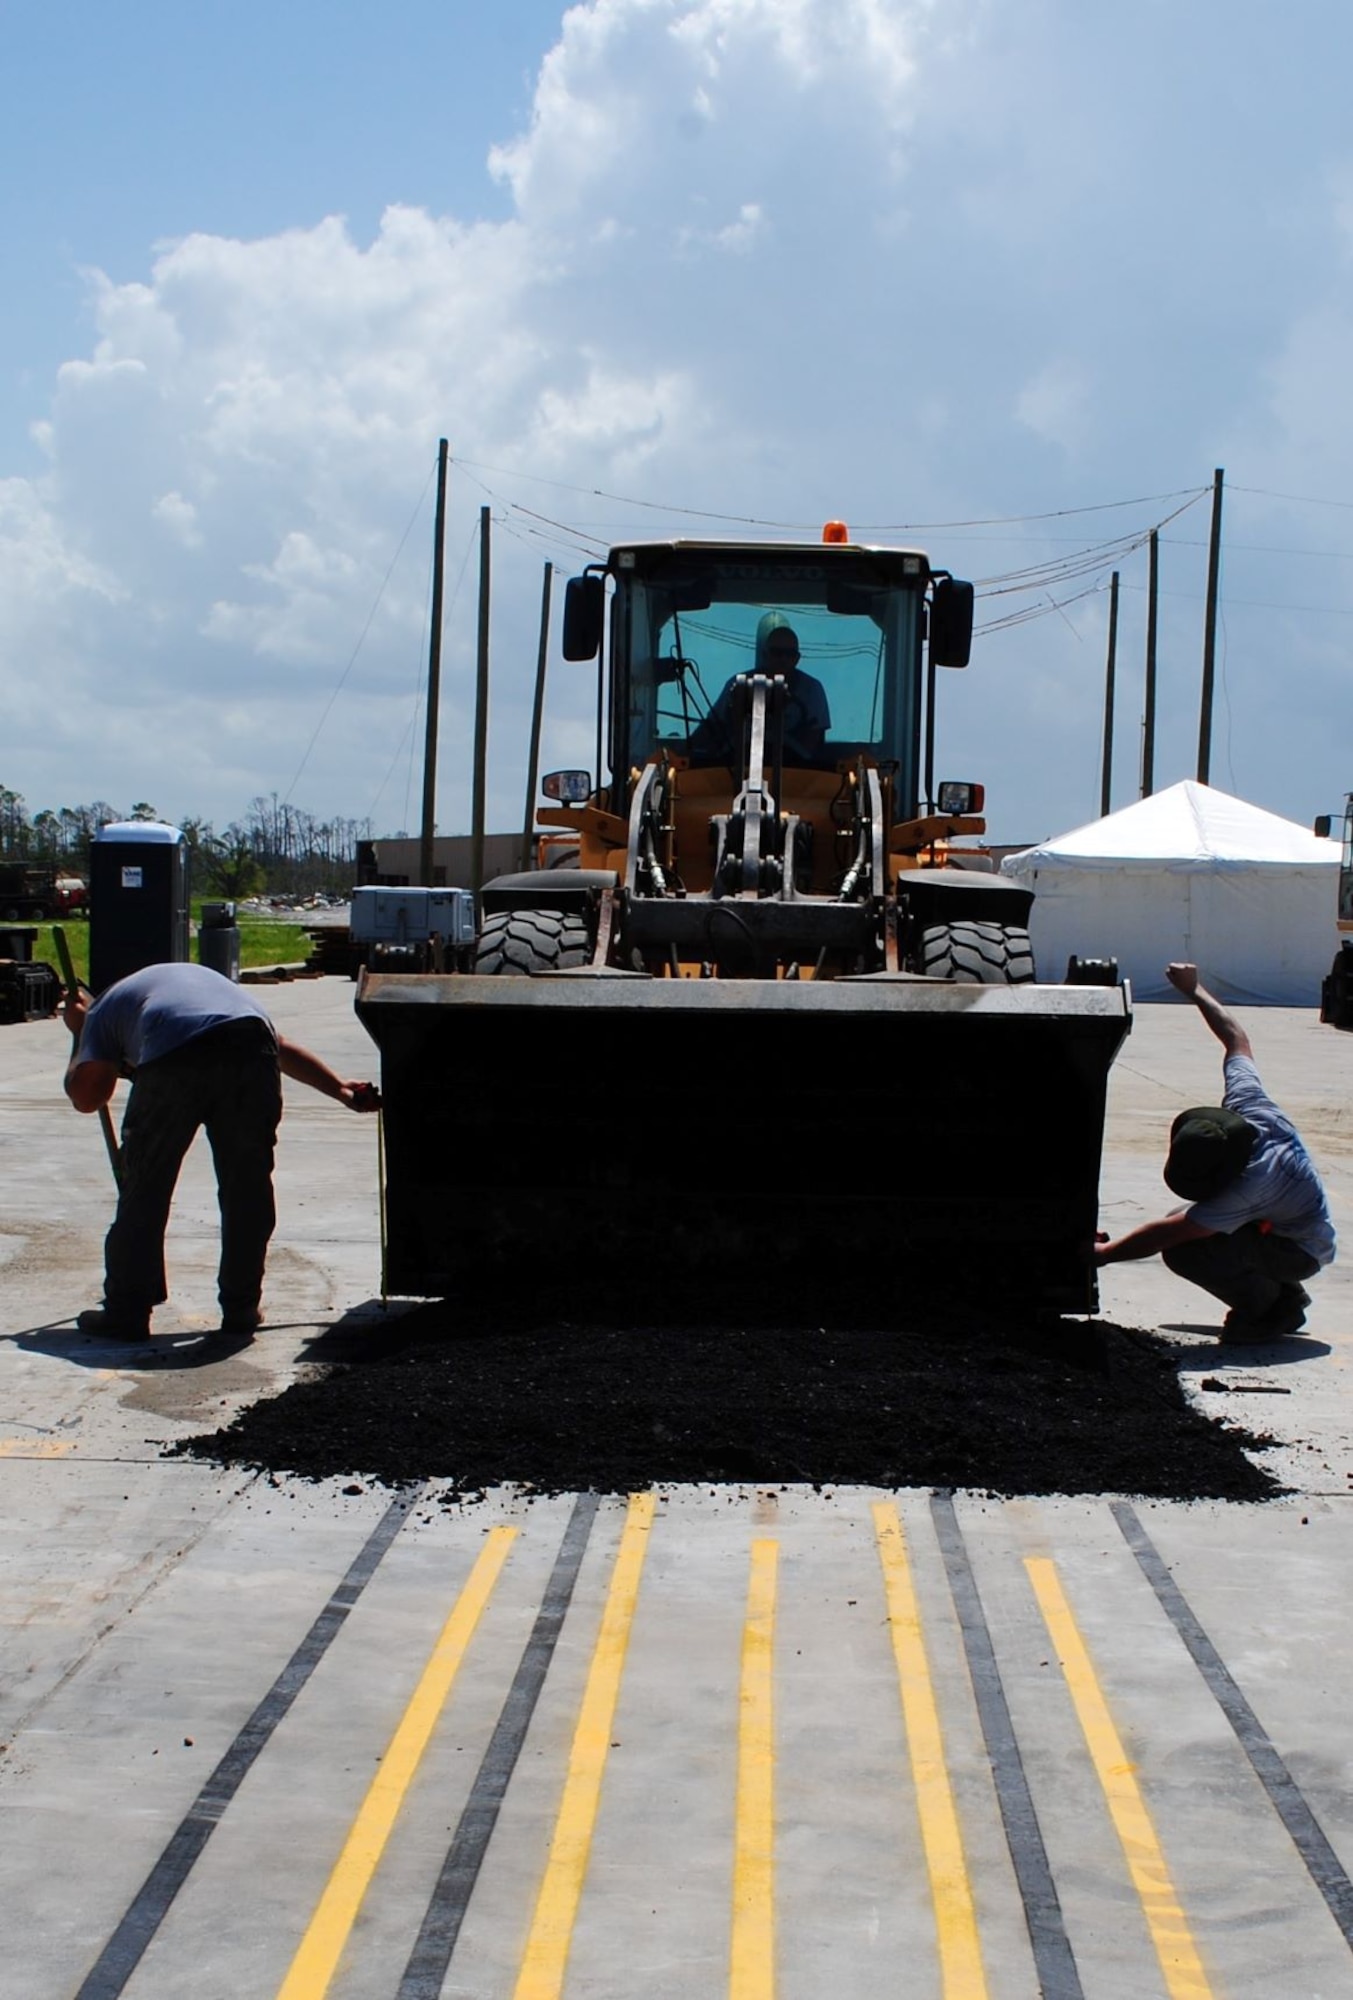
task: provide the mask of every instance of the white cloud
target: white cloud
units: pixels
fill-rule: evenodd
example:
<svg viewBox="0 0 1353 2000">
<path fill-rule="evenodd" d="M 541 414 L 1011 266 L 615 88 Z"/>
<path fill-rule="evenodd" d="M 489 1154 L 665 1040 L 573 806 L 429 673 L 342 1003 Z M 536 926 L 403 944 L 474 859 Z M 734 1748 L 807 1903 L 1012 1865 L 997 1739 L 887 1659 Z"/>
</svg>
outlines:
<svg viewBox="0 0 1353 2000">
<path fill-rule="evenodd" d="M 152 507 L 152 517 L 160 523 L 171 537 L 188 549 L 201 547 L 203 540 L 198 524 L 198 509 L 178 491 L 170 491 L 159 498 Z"/>
<path fill-rule="evenodd" d="M 844 134 L 863 125 L 886 142 L 875 160 L 896 163 L 893 143 L 911 115 L 920 52 L 932 15 L 932 0 L 596 0 L 566 13 L 559 40 L 542 65 L 529 130 L 491 153 L 491 170 L 510 186 L 523 221 L 572 233 L 580 215 L 599 209 L 668 236 L 682 226 L 684 211 L 699 200 L 748 200 L 736 182 L 757 166 L 812 154 L 826 193 L 836 177 L 816 146 L 823 132 Z"/>
<path fill-rule="evenodd" d="M 26 604 L 31 612 L 76 593 L 88 593 L 112 603 L 123 595 L 114 579 L 71 547 L 63 536 L 56 514 L 45 502 L 40 487 L 23 479 L 0 479 L 0 617 Z"/>
<path fill-rule="evenodd" d="M 1087 367 L 1077 361 L 1055 360 L 1045 365 L 1019 392 L 1014 409 L 1018 420 L 1037 436 L 1067 452 L 1073 451 L 1085 442 L 1091 405 L 1092 385 Z"/>
<path fill-rule="evenodd" d="M 3 530 L 21 601 L 61 648 L 78 697 L 90 700 L 115 677 L 125 706 L 150 705 L 172 675 L 163 728 L 248 696 L 271 703 L 257 758 L 274 772 L 305 734 L 304 721 L 281 722 L 285 704 L 319 703 L 342 673 L 379 595 L 380 606 L 347 697 L 364 717 L 359 740 L 397 742 L 427 618 L 424 552 L 385 576 L 439 430 L 452 438 L 454 463 L 516 467 L 493 488 L 503 527 L 494 615 L 512 633 L 540 528 L 506 509 L 530 475 L 622 491 L 651 472 L 668 491 L 738 511 L 756 460 L 784 453 L 782 398 L 743 302 L 722 292 L 720 268 L 764 284 L 757 260 L 769 244 L 801 270 L 840 229 L 833 203 L 891 168 L 888 149 L 904 124 L 929 4 L 858 0 L 597 0 L 569 11 L 541 70 L 529 129 L 493 155 L 515 198 L 515 216 L 494 225 L 391 205 L 370 243 L 358 243 L 340 216 L 250 242 L 197 233 L 160 246 L 146 278 L 88 274 L 96 342 L 60 367 L 41 439 L 51 467 L 40 488 L 14 481 Z M 119 603 L 118 621 L 64 634 L 54 607 L 72 589 Z M 452 535 L 463 536 L 485 494 L 454 473 Z M 772 233 L 760 185 L 778 180 L 788 222 Z M 233 809 L 219 788 L 182 805 L 221 816 Z M 352 765 L 326 780 L 360 810 Z M 451 674 L 469 669 L 468 637 L 452 631 Z M 768 438 L 758 438 L 757 401 L 773 412 Z M 94 789 L 119 790 L 115 770 Z"/>
<path fill-rule="evenodd" d="M 1059 553 L 1056 529 L 930 528 L 1199 483 L 1234 453 L 1292 492 L 1343 488 L 1352 454 L 1343 385 L 1353 322 L 1347 251 L 1353 206 L 1342 124 L 1324 152 L 1296 110 L 1313 87 L 1298 50 L 1272 49 L 1258 109 L 1290 143 L 1264 147 L 1219 85 L 1213 125 L 1169 118 L 1207 32 L 1180 16 L 1177 61 L 1164 73 L 1134 23 L 1051 0 L 1005 9 L 967 0 L 591 0 L 567 11 L 541 67 L 528 121 L 490 156 L 512 212 L 497 223 L 391 202 L 367 239 L 336 215 L 251 241 L 198 232 L 159 246 L 145 271 L 90 275 L 91 349 L 55 369 L 38 478 L 0 480 L 0 660 L 5 781 L 38 803 L 85 794 L 225 819 L 290 779 L 341 681 L 298 802 L 360 816 L 402 751 L 427 640 L 427 506 L 397 563 L 440 434 L 452 440 L 442 824 L 465 824 L 475 635 L 473 540 L 481 504 L 494 508 L 494 818 L 516 822 L 542 558 L 567 569 L 614 536 L 710 528 L 713 515 L 814 525 L 833 515 L 929 544 L 939 563 L 987 576 Z M 969 675 L 946 678 L 941 752 L 952 771 L 988 780 L 999 837 L 1045 833 L 1080 816 L 1095 754 L 1103 605 L 1100 596 L 1057 617 L 983 641 Z M 561 763 L 590 755 L 589 677 L 552 670 L 549 712 Z M 1199 561 L 1180 534 L 1166 561 L 1182 658 L 1200 612 Z M 43 728 L 27 675 L 35 654 L 81 718 L 108 716 L 97 730 Z M 1124 569 L 1123 647 L 1138 644 L 1139 580 Z M 1246 639 L 1232 617 L 1235 714 L 1245 714 Z M 1280 770 L 1270 736 L 1274 788 L 1298 784 L 1302 748 Z"/>
<path fill-rule="evenodd" d="M 746 254 L 765 232 L 767 220 L 763 206 L 756 202 L 743 202 L 735 220 L 719 226 L 702 228 L 694 225 L 683 226 L 678 232 L 677 241 L 683 250 L 709 245 L 738 254 Z"/>
</svg>

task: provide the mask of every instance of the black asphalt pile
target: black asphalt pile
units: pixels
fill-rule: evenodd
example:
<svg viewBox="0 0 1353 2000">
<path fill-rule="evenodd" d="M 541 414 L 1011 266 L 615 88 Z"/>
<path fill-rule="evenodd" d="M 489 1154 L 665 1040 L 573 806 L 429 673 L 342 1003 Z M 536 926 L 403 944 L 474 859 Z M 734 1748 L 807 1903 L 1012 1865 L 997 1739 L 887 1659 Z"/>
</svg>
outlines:
<svg viewBox="0 0 1353 2000">
<path fill-rule="evenodd" d="M 243 1412 L 221 1432 L 184 1440 L 174 1448 L 218 1463 L 316 1479 L 345 1475 L 396 1487 L 427 1479 L 449 1482 L 448 1497 L 474 1498 L 503 1483 L 533 1491 L 622 1493 L 655 1485 L 719 1483 L 957 1487 L 998 1495 L 1118 1493 L 1176 1499 L 1264 1500 L 1283 1489 L 1248 1456 L 1271 1441 L 1206 1417 L 1185 1400 L 1167 1341 L 1103 1322 L 1001 1323 L 982 1311 L 938 1305 L 889 1330 L 815 1323 L 781 1324 L 667 1314 L 665 1323 L 546 1319 L 499 1304 L 478 1316 L 444 1303 L 333 1331 L 317 1345 L 323 1369 Z"/>
</svg>

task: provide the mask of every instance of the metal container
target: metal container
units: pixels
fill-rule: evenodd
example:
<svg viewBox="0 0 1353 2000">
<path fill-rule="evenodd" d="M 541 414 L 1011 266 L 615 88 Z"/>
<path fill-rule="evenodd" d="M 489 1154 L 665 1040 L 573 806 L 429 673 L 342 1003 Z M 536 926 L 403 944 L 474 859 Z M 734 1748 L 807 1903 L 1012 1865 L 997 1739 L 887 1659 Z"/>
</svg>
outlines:
<svg viewBox="0 0 1353 2000">
<path fill-rule="evenodd" d="M 198 956 L 200 964 L 238 982 L 240 970 L 240 934 L 236 921 L 236 905 L 232 902 L 203 903 L 198 938 Z"/>
</svg>

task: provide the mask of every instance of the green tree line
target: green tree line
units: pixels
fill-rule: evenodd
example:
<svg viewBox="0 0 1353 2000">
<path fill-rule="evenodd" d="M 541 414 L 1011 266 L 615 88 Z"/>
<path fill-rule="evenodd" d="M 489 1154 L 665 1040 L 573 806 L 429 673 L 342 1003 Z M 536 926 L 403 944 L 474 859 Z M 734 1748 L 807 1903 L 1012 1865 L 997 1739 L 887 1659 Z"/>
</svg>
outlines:
<svg viewBox="0 0 1353 2000">
<path fill-rule="evenodd" d="M 370 838 L 370 823 L 338 817 L 324 821 L 275 795 L 254 798 L 246 814 L 218 833 L 210 821 L 190 815 L 177 821 L 188 845 L 193 888 L 233 899 L 266 894 L 298 898 L 318 894 L 348 895 L 355 880 L 358 841 Z M 91 846 L 102 826 L 127 819 L 158 820 L 161 816 L 153 804 L 140 800 L 124 812 L 103 800 L 72 807 L 44 808 L 30 814 L 23 795 L 0 784 L 0 862 L 52 867 L 87 878 Z"/>
</svg>

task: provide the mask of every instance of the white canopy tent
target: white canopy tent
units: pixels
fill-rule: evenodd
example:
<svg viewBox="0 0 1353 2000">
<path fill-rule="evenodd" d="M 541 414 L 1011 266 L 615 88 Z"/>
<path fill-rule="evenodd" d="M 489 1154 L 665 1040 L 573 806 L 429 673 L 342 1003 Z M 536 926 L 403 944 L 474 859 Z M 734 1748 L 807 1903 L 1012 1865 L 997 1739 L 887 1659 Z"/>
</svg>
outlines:
<svg viewBox="0 0 1353 2000">
<path fill-rule="evenodd" d="M 1139 999 L 1160 999 L 1172 994 L 1162 972 L 1169 961 L 1194 961 L 1217 996 L 1235 1004 L 1316 1006 L 1337 946 L 1338 843 L 1204 784 L 1184 781 L 1106 817 L 1004 859 L 1001 872 L 1035 891 L 1030 930 L 1040 979 L 1060 981 L 1070 956 L 1115 958 Z"/>
</svg>

